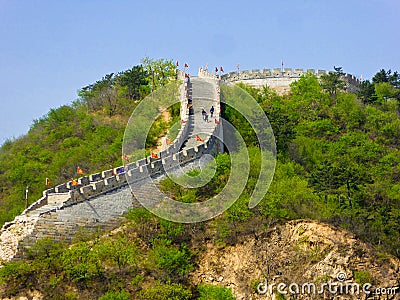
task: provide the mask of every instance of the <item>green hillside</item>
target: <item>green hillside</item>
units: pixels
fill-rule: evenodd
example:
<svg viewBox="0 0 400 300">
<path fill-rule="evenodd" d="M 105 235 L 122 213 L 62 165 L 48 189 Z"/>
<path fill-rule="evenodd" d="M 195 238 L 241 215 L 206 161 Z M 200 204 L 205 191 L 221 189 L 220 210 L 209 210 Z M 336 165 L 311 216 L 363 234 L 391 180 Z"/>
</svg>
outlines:
<svg viewBox="0 0 400 300">
<path fill-rule="evenodd" d="M 127 215 L 127 222 L 121 230 L 109 236 L 78 236 L 76 245 L 71 248 L 45 240 L 39 242 L 32 248 L 26 261 L 7 264 L 0 271 L 0 280 L 8 295 L 17 295 L 20 290 L 36 288 L 52 299 L 91 299 L 90 294 L 106 299 L 233 299 L 229 289 L 207 285 L 193 286 L 189 279 L 189 272 L 196 268 L 193 260 L 203 249 L 201 245 L 204 240 L 211 239 L 221 248 L 238 243 L 243 234 L 254 234 L 272 225 L 295 219 L 312 219 L 345 228 L 360 239 L 374 246 L 376 252 L 381 258 L 391 254 L 400 258 L 400 75 L 381 69 L 371 81 L 363 81 L 359 95 L 344 92 L 339 69 L 319 79 L 310 73 L 291 85 L 290 94 L 281 96 L 268 88 L 258 89 L 240 85 L 254 97 L 266 113 L 273 128 L 277 143 L 278 161 L 274 179 L 267 194 L 257 207 L 250 210 L 247 204 L 258 177 L 259 148 L 253 131 L 247 121 L 230 107 L 223 107 L 223 116 L 238 128 L 248 147 L 251 160 L 250 178 L 242 195 L 232 207 L 216 219 L 198 224 L 182 225 L 158 219 L 144 209 L 134 210 Z M 43 118 L 35 122 L 28 134 L 20 139 L 5 143 L 0 151 L 1 222 L 10 220 L 24 208 L 23 193 L 26 184 L 31 185 L 31 199 L 37 199 L 43 189 L 46 176 L 52 180 L 52 185 L 66 181 L 75 176 L 77 165 L 89 173 L 121 164 L 121 145 L 124 126 L 135 104 L 151 91 L 152 80 L 147 70 L 149 64 L 158 62 L 148 60 L 141 65 L 115 75 L 106 75 L 102 80 L 80 90 L 80 99 L 72 105 L 52 110 Z M 216 156 L 217 172 L 208 185 L 197 189 L 184 189 L 167 179 L 161 183 L 161 188 L 176 200 L 188 202 L 201 201 L 220 191 L 229 176 L 230 161 L 228 153 Z M 160 121 L 159 128 L 148 141 L 150 148 L 168 125 Z M 174 73 L 174 66 L 168 61 L 158 85 L 168 82 L 167 69 Z"/>
</svg>

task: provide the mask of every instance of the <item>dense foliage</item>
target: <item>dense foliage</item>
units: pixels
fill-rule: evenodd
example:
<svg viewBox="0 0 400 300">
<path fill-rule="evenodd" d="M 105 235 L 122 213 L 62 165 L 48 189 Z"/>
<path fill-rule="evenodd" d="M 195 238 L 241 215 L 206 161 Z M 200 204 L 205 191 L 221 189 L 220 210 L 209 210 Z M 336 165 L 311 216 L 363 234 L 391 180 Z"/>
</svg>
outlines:
<svg viewBox="0 0 400 300">
<path fill-rule="evenodd" d="M 382 104 L 386 101 L 392 99 L 400 100 L 400 75 L 397 71 L 393 72 L 390 70 L 387 71 L 382 68 L 372 79 L 372 83 L 368 80 L 363 81 L 360 86 L 360 90 L 358 94 L 361 100 L 365 103 L 373 103 Z"/>
</svg>

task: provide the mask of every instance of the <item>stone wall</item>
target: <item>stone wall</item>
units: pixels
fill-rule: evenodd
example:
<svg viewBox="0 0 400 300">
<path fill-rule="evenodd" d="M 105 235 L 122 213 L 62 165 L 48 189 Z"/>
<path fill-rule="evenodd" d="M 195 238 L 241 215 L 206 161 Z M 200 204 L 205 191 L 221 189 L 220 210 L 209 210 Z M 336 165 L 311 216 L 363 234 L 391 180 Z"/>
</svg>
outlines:
<svg viewBox="0 0 400 300">
<path fill-rule="evenodd" d="M 34 228 L 19 241 L 12 259 L 19 259 L 24 257 L 26 248 L 32 246 L 38 239 L 49 238 L 57 242 L 71 243 L 76 239 L 77 235 L 86 236 L 92 233 L 103 232 L 118 227 L 123 219 L 122 215 L 135 205 L 133 201 L 130 189 L 128 185 L 124 185 L 108 193 L 99 195 L 88 200 L 72 203 L 59 208 L 45 212 L 35 219 Z"/>
<path fill-rule="evenodd" d="M 290 84 L 298 80 L 303 75 L 310 73 L 314 74 L 319 77 L 328 72 L 324 70 L 306 69 L 300 69 L 284 68 L 283 70 L 279 68 L 272 69 L 265 69 L 261 70 L 257 69 L 253 70 L 245 70 L 238 72 L 231 72 L 221 76 L 221 84 L 233 84 L 241 82 L 257 88 L 261 88 L 267 85 L 281 93 L 289 92 L 290 88 Z M 343 78 L 346 81 L 347 91 L 355 93 L 358 89 L 360 82 L 356 77 L 350 74 L 345 74 Z"/>
<path fill-rule="evenodd" d="M 198 71 L 198 76 L 204 78 L 218 79 L 219 77 L 218 75 L 214 74 L 211 73 L 206 70 L 205 70 L 201 68 L 199 68 Z"/>
</svg>

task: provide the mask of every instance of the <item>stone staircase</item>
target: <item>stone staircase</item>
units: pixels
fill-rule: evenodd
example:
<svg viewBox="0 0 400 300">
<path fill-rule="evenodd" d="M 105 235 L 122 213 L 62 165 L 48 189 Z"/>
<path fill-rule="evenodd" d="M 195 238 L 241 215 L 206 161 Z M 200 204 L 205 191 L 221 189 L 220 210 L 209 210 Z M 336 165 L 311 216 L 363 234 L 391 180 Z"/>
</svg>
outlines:
<svg viewBox="0 0 400 300">
<path fill-rule="evenodd" d="M 157 183 L 166 176 L 166 171 L 174 173 L 178 161 L 184 171 L 198 164 L 203 154 L 214 154 L 222 150 L 216 136 L 222 137 L 222 128 L 215 123 L 214 119 L 219 120 L 220 109 L 218 80 L 210 74 L 199 73 L 199 77 L 193 77 L 188 81 L 182 72 L 178 76 L 185 81 L 181 88 L 181 118 L 184 122 L 178 135 L 173 144 L 161 152 L 157 160 L 149 157 L 125 166 L 82 177 L 78 179 L 79 186 L 74 186 L 69 182 L 44 191 L 43 197 L 34 203 L 11 222 L 5 223 L 0 233 L 0 260 L 8 261 L 14 259 L 19 259 L 23 257 L 26 249 L 42 238 L 48 238 L 69 243 L 73 242 L 76 234 L 80 231 L 101 231 L 110 230 L 117 227 L 123 219 L 122 215 L 132 208 L 141 206 L 133 196 L 128 183 L 135 189 L 135 194 L 140 196 L 147 201 L 158 201 L 163 195 L 159 190 L 154 188 L 153 180 Z M 202 119 L 201 110 L 202 106 L 208 112 L 212 104 L 215 109 L 215 117 L 207 123 Z M 191 108 L 187 107 L 188 101 L 193 104 Z M 148 172 L 151 178 L 144 176 Z M 197 134 L 202 141 L 195 138 Z M 188 92 L 189 99 L 185 98 Z"/>
</svg>

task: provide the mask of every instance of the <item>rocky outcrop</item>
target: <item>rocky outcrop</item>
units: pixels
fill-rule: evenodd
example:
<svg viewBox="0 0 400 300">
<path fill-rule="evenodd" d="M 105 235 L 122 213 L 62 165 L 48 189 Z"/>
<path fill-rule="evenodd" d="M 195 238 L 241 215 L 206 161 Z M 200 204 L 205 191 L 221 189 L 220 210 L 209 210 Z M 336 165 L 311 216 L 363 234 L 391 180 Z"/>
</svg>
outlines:
<svg viewBox="0 0 400 300">
<path fill-rule="evenodd" d="M 198 267 L 192 274 L 193 284 L 207 283 L 221 285 L 231 288 L 236 299 L 276 299 L 278 284 L 281 284 L 280 289 L 283 294 L 287 293 L 285 298 L 306 299 L 398 299 L 399 287 L 399 260 L 391 256 L 377 253 L 366 244 L 356 239 L 354 235 L 347 231 L 324 224 L 305 220 L 296 220 L 266 230 L 255 235 L 247 236 L 233 246 L 219 247 L 213 243 L 208 243 L 198 259 Z M 361 290 L 364 283 L 368 283 L 372 286 L 366 286 L 368 295 Z M 298 288 L 299 294 L 291 295 L 289 287 L 294 291 Z M 356 291 L 356 283 L 360 289 L 358 295 Z M 344 291 L 340 294 L 340 285 Z M 373 295 L 374 291 L 381 293 Z M 323 289 L 324 293 L 317 293 Z M 312 291 L 315 285 L 316 291 Z M 329 283 L 331 288 L 329 292 Z"/>
<path fill-rule="evenodd" d="M 31 218 L 23 216 L 20 216 L 14 220 L 14 221 L 4 225 L 1 232 L 0 237 L 1 242 L 0 253 L 0 260 L 7 260 L 7 258 L 13 257 L 17 253 L 19 242 L 29 235 L 34 231 L 37 220 L 37 218 Z"/>
</svg>

